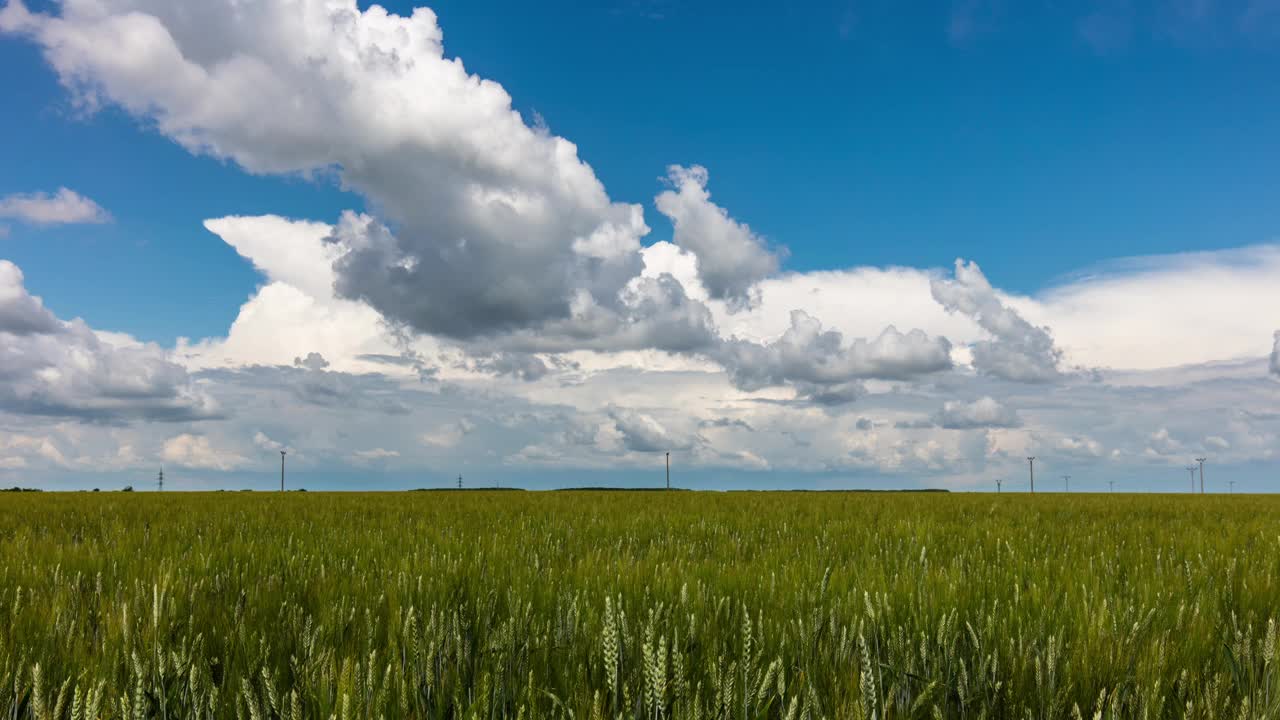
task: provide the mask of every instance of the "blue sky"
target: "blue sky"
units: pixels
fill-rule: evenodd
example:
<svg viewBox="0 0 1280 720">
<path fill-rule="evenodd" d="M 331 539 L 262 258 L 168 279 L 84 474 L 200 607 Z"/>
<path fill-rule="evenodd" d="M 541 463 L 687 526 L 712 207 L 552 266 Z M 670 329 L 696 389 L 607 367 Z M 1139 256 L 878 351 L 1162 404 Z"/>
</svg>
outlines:
<svg viewBox="0 0 1280 720">
<path fill-rule="evenodd" d="M 378 8 L 349 0 L 263 1 L 247 9 L 175 0 L 0 0 L 0 337 L 10 388 L 0 390 L 0 472 L 60 487 L 98 484 L 90 469 L 133 476 L 163 460 L 193 488 L 272 479 L 272 455 L 284 446 L 319 487 L 404 486 L 470 472 L 543 487 L 569 475 L 622 483 L 648 476 L 654 455 L 672 447 L 705 487 L 982 486 L 1023 477 L 1026 453 L 1042 457 L 1048 474 L 1179 488 L 1187 458 L 1208 453 L 1224 474 L 1261 487 L 1280 459 L 1280 244 L 1280 78 L 1280 4 L 1264 0 L 1107 0 L 1079 3 L 829 1 L 787 4 L 630 0 L 544 3 L 440 0 L 425 15 L 404 1 Z"/>
<path fill-rule="evenodd" d="M 1279 226 L 1280 82 L 1274 72 L 1280 15 L 1245 21 L 1243 8 L 1216 8 L 1200 20 L 1173 4 L 1115 11 L 1127 28 L 1107 47 L 1091 45 L 1081 27 L 1088 13 L 1031 4 L 976 3 L 967 16 L 964 4 L 804 3 L 781 9 L 763 3 L 436 2 L 448 54 L 462 58 L 470 71 L 502 82 L 524 115 L 540 114 L 554 132 L 573 140 L 616 199 L 641 203 L 654 194 L 667 163 L 698 163 L 711 168 L 716 198 L 769 240 L 791 248 L 787 269 L 809 270 L 860 265 L 946 266 L 957 256 L 980 256 L 992 282 L 1017 292 L 1034 292 L 1099 261 L 1126 256 L 1239 246 L 1272 240 Z M 4 248 L 53 309 L 159 341 L 221 334 L 258 279 L 247 264 L 198 225 L 205 216 L 268 213 L 330 219 L 363 201 L 325 181 L 252 177 L 226 162 L 192 156 L 118 110 L 77 113 L 33 44 L 0 41 L 0 94 L 9 99 L 0 115 L 0 194 L 67 185 L 99 200 L 118 220 L 111 226 L 34 232 L 17 227 Z M 650 208 L 651 240 L 670 237 L 669 224 Z"/>
</svg>

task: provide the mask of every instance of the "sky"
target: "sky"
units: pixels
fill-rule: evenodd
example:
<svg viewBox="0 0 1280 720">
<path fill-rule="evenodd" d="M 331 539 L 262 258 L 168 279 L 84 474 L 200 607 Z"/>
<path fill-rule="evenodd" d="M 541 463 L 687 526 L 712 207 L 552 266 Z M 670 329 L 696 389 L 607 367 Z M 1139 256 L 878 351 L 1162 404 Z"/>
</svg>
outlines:
<svg viewBox="0 0 1280 720">
<path fill-rule="evenodd" d="M 1280 86 L 1280 2 L 1198 0 L 1010 3 L 985 0 L 764 4 L 652 0 L 358 4 L 350 1 L 0 0 L 0 438 L 0 484 L 56 489 L 150 487 L 162 465 L 168 490 L 278 487 L 279 450 L 287 450 L 290 484 L 320 490 L 479 486 L 662 485 L 669 451 L 675 485 L 709 489 L 937 488 L 1026 491 L 1032 455 L 1039 489 L 1090 490 L 1189 491 L 1192 459 L 1205 456 L 1208 491 L 1268 492 L 1280 486 Z"/>
</svg>

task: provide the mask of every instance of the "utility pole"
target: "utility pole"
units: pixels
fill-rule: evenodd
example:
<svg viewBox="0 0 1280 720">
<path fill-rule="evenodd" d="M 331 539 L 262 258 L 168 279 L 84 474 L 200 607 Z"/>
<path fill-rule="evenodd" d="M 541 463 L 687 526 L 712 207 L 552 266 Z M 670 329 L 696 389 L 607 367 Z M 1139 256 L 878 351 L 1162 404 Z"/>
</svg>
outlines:
<svg viewBox="0 0 1280 720">
<path fill-rule="evenodd" d="M 1065 492 L 1070 493 L 1069 486 L 1069 482 L 1071 475 L 1065 475 L 1061 477 L 1063 477 L 1064 481 Z"/>
<path fill-rule="evenodd" d="M 1204 476 L 1204 464 L 1207 458 L 1195 458 L 1195 459 L 1199 466 L 1200 484 L 1200 491 L 1202 495 L 1205 491 Z"/>
<path fill-rule="evenodd" d="M 670 490 L 671 487 L 670 482 L 670 452 L 666 452 L 666 489 Z"/>
<path fill-rule="evenodd" d="M 1190 472 L 1191 490 L 1192 494 L 1196 493 L 1195 492 L 1195 478 L 1196 466 L 1190 466 L 1185 468 Z"/>
<path fill-rule="evenodd" d="M 1110 492 L 1114 492 L 1114 481 L 1108 481 Z"/>
<path fill-rule="evenodd" d="M 462 483 L 462 476 L 460 473 L 457 480 L 457 485 L 459 490 L 461 490 L 463 486 Z"/>
<path fill-rule="evenodd" d="M 280 450 L 281 462 L 281 487 L 280 485 L 281 492 L 285 492 L 285 462 L 286 450 Z"/>
<path fill-rule="evenodd" d="M 1035 491 L 1034 486 L 1034 460 L 1036 459 L 1033 455 L 1027 458 L 1029 463 L 1030 473 L 1030 491 L 1033 495 Z"/>
<path fill-rule="evenodd" d="M 164 475 L 162 465 L 158 475 L 158 491 L 161 492 L 163 491 L 164 483 Z"/>
<path fill-rule="evenodd" d="M 1233 494 L 1235 481 L 1233 481 L 1235 480 L 1229 481 L 1229 492 Z"/>
<path fill-rule="evenodd" d="M 996 480 L 997 486 L 997 490 L 998 494 L 1002 492 L 1002 479 L 998 477 Z"/>
</svg>

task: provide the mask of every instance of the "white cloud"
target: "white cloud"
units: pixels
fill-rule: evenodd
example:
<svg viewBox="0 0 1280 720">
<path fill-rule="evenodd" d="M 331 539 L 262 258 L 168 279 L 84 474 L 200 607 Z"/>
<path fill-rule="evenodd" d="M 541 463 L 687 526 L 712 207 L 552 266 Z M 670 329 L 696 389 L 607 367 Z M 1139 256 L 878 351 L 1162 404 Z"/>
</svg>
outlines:
<svg viewBox="0 0 1280 720">
<path fill-rule="evenodd" d="M 217 405 L 193 383 L 184 368 L 170 361 L 165 352 L 153 344 L 139 343 L 126 336 L 98 334 L 80 319 L 62 322 L 44 307 L 40 299 L 27 293 L 22 272 L 11 262 L 0 260 L 0 410 L 29 415 L 68 418 L 94 422 L 114 422 L 131 420 L 188 421 L 217 416 Z"/>
<path fill-rule="evenodd" d="M 1256 311 L 1258 307 L 1280 307 L 1280 245 L 1264 245 L 1232 250 L 1169 255 L 1116 261 L 1071 277 L 1034 296 L 1017 295 L 994 289 L 997 300 L 1036 327 L 1052 327 L 1052 345 L 1064 353 L 1060 366 L 1146 370 L 1265 356 L 1270 350 L 1275 318 Z M 919 329 L 951 340 L 959 350 L 993 337 L 968 315 L 948 312 L 931 297 L 930 283 L 940 277 L 928 269 L 859 267 L 839 270 L 783 274 L 760 282 L 760 303 L 748 312 L 729 314 L 710 304 L 720 333 L 759 340 L 780 335 L 789 326 L 791 309 L 801 308 L 827 326 L 852 337 L 876 335 L 886 324 Z M 685 281 L 678 256 L 663 258 L 663 266 Z M 1194 337 L 1189 340 L 1188 328 L 1194 328 Z"/>
<path fill-rule="evenodd" d="M 1033 298 L 1005 297 L 1006 302 L 1034 323 L 1053 327 L 1053 336 L 1073 364 L 1095 367 L 1150 369 L 1266 356 L 1276 317 L 1257 309 L 1280 307 L 1280 245 L 1262 245 L 1230 250 L 1165 255 L 1115 261 L 1073 277 Z"/>
<path fill-rule="evenodd" d="M 1018 427 L 1022 422 L 1015 410 L 1002 404 L 990 396 L 986 396 L 971 402 L 947 401 L 934 417 L 934 422 L 940 427 L 946 429 L 1004 428 Z"/>
<path fill-rule="evenodd" d="M 632 410 L 614 407 L 607 410 L 615 430 L 620 434 L 623 445 L 627 450 L 642 453 L 653 453 L 688 449 L 694 445 L 697 436 L 676 436 L 671 433 L 659 422 L 649 414 Z"/>
<path fill-rule="evenodd" d="M 400 452 L 393 450 L 389 450 L 380 447 L 370 449 L 355 451 L 352 455 L 352 459 L 358 463 L 374 463 L 400 457 Z"/>
<path fill-rule="evenodd" d="M 468 435 L 476 429 L 475 423 L 464 418 L 459 421 L 438 427 L 420 436 L 421 442 L 425 445 L 436 448 L 451 448 L 456 446 Z"/>
<path fill-rule="evenodd" d="M 512 331 L 496 339 L 478 339 L 464 343 L 404 332 L 364 302 L 335 297 L 331 264 L 336 257 L 331 239 L 345 232 L 338 226 L 265 216 L 224 218 L 207 221 L 206 226 L 253 263 L 268 281 L 241 309 L 226 338 L 179 342 L 178 352 L 193 367 L 216 367 L 250 363 L 287 364 L 316 351 L 338 371 L 390 370 L 383 359 L 403 358 L 403 372 L 435 371 L 449 353 L 467 352 L 477 357 L 472 369 L 533 379 L 543 376 L 546 362 L 532 354 L 584 350 L 613 352 L 657 347 L 688 353 L 712 346 L 716 341 L 714 325 L 707 307 L 687 296 L 679 281 L 664 273 L 632 278 L 618 296 L 620 313 L 601 310 L 584 297 L 575 319 L 548 323 L 541 331 Z M 297 257 L 296 267 L 288 260 Z"/>
<path fill-rule="evenodd" d="M 981 337 L 981 330 L 967 317 L 947 314 L 930 296 L 931 271 L 908 268 L 855 267 L 847 269 L 784 274 L 763 280 L 758 286 L 761 300 L 751 309 L 735 313 L 725 311 L 716 303 L 710 303 L 716 323 L 723 335 L 761 341 L 777 337 L 790 328 L 792 310 L 801 309 L 827 326 L 849 337 L 875 337 L 888 325 L 904 328 L 918 328 L 931 335 L 945 336 L 956 342 L 966 342 Z M 685 281 L 679 257 L 666 261 L 676 276 Z"/>
<path fill-rule="evenodd" d="M 323 241 L 333 232 L 333 227 L 325 223 L 294 220 L 272 215 L 259 216 L 231 216 L 205 220 L 204 227 L 229 245 L 265 276 L 275 282 L 286 284 L 313 298 L 331 298 L 336 278 L 332 267 L 335 260 L 341 256 L 341 247 Z"/>
<path fill-rule="evenodd" d="M 66 457 L 57 444 L 56 439 L 48 435 L 40 435 L 21 433 L 0 433 L 0 465 L 10 469 L 25 468 L 34 463 L 43 463 L 59 468 L 69 468 L 75 464 Z"/>
<path fill-rule="evenodd" d="M 1025 382 L 1043 382 L 1058 379 L 1061 375 L 1058 366 L 1062 353 L 1055 346 L 1047 327 L 1035 327 L 1002 301 L 976 264 L 958 259 L 955 264 L 954 280 L 936 279 L 931 284 L 932 295 L 946 310 L 972 317 L 992 338 L 972 343 L 973 365 L 976 370 L 1004 379 Z"/>
<path fill-rule="evenodd" d="M 1056 447 L 1058 453 L 1073 457 L 1092 458 L 1098 458 L 1102 456 L 1105 450 L 1102 444 L 1095 439 L 1085 436 L 1060 437 Z"/>
<path fill-rule="evenodd" d="M 724 342 L 711 355 L 725 367 L 736 386 L 749 390 L 791 382 L 823 387 L 842 385 L 861 379 L 905 379 L 950 368 L 950 343 L 944 338 L 933 338 L 918 330 L 902 333 L 891 325 L 873 340 L 858 338 L 847 344 L 840 332 L 824 329 L 820 321 L 801 310 L 791 312 L 791 325 L 778 339 L 764 343 L 735 339 Z"/>
<path fill-rule="evenodd" d="M 61 329 L 62 325 L 52 312 L 45 308 L 41 299 L 29 294 L 25 287 L 23 274 L 17 266 L 7 260 L 0 260 L 0 333 L 21 336 L 25 336 L 55 333 Z"/>
<path fill-rule="evenodd" d="M 513 447 L 499 456 L 516 465 L 608 468 L 645 461 L 631 449 L 612 418 L 599 416 L 600 406 L 647 407 L 642 412 L 667 431 L 681 414 L 695 424 L 730 411 L 756 430 L 735 435 L 716 433 L 714 443 L 694 444 L 688 464 L 757 468 L 744 451 L 776 468 L 800 471 L 871 470 L 893 474 L 962 478 L 992 463 L 1004 463 L 1025 454 L 1016 435 L 1032 431 L 1044 439 L 1024 451 L 1082 463 L 1114 451 L 1084 434 L 1098 429 L 1115 439 L 1114 453 L 1140 463 L 1149 440 L 1127 428 L 1157 426 L 1164 412 L 1197 416 L 1175 405 L 1178 392 L 1158 401 L 1111 388 L 1153 383 L 1175 388 L 1223 374 L 1210 367 L 1161 375 L 1148 372 L 1109 375 L 1103 385 L 1064 375 L 1063 411 L 1040 409 L 1023 419 L 1024 429 L 969 430 L 897 429 L 890 427 L 896 419 L 928 417 L 957 390 L 990 396 L 1003 405 L 1027 401 L 1007 398 L 1012 389 L 942 373 L 899 385 L 890 395 L 877 385 L 869 391 L 861 380 L 816 384 L 785 378 L 782 384 L 811 404 L 858 400 L 859 414 L 876 420 L 860 430 L 844 418 L 820 413 L 811 420 L 802 410 L 769 403 L 792 397 L 765 387 L 750 393 L 758 402 L 745 404 L 747 396 L 728 385 L 716 365 L 643 353 L 576 353 L 570 364 L 551 364 L 538 355 L 548 371 L 533 381 L 509 382 L 441 369 L 495 398 L 526 398 L 533 403 L 568 406 L 569 419 L 512 426 L 491 422 L 472 429 L 483 437 L 467 447 Z M 784 275 L 761 282 L 761 304 L 740 313 L 723 312 L 716 301 L 709 303 L 714 322 L 733 329 L 762 348 L 777 343 L 790 328 L 789 306 L 804 305 L 849 334 L 882 328 L 885 320 L 918 325 L 965 343 L 990 337 L 966 316 L 949 314 L 930 297 L 930 273 L 918 270 L 861 268 L 840 272 Z M 375 367 L 380 371 L 401 372 L 401 351 L 374 312 L 366 322 L 350 325 L 339 339 L 366 332 L 396 363 L 361 365 L 362 349 L 340 342 L 333 349 L 312 340 L 333 329 L 323 317 L 275 357 L 288 366 L 318 347 L 331 368 Z M 448 417 L 428 414 L 412 424 L 436 428 L 397 446 L 374 434 L 369 445 L 401 453 L 401 464 L 410 468 L 440 454 L 456 457 L 465 433 Z M 324 399 L 326 411 L 355 413 L 351 398 L 366 396 L 363 384 L 326 370 L 291 370 L 339 392 L 289 391 L 308 403 Z M 261 346 L 275 348 L 273 326 L 288 334 L 304 327 L 271 312 L 279 306 L 262 294 L 243 307 L 237 329 L 251 317 L 262 323 Z M 1231 458 L 1264 457 L 1270 430 L 1243 424 L 1225 436 Z M 693 272 L 692 257 L 664 242 L 654 246 L 655 280 L 665 271 L 682 280 Z M 1040 299 L 1000 296 L 1001 301 L 1037 318 L 1057 307 Z M 484 356 L 485 372 L 519 377 L 520 357 Z M 1229 395 L 1212 400 L 1203 389 L 1192 394 L 1214 407 L 1260 407 L 1268 402 L 1264 394 L 1243 402 Z M 310 297 L 286 284 L 269 282 L 323 308 L 343 300 Z M 324 452 L 327 445 L 350 447 L 349 439 L 328 436 L 310 452 Z M 464 409 L 469 416 L 491 418 L 496 410 L 478 404 Z M 405 396 L 402 413 L 417 413 L 415 400 Z M 1134 415 L 1125 408 L 1149 403 L 1149 412 Z M 1114 417 L 1110 425 L 1080 421 L 1092 417 Z M 843 362 L 855 356 L 842 352 L 821 358 Z M 297 386 L 275 373 L 271 385 Z M 697 437 L 698 429 L 681 428 L 680 437 Z M 701 287 L 695 276 L 688 286 L 695 297 Z M 845 434 L 869 435 L 849 445 Z M 646 447 L 641 434 L 633 432 L 630 441 Z M 309 242 L 323 243 L 323 227 Z M 814 373 L 824 366 L 818 362 L 805 371 Z M 825 326 L 818 326 L 815 337 L 828 332 Z M 857 341 L 840 340 L 846 350 Z M 1178 436 L 1198 430 L 1178 428 Z M 430 339 L 415 338 L 416 347 Z M 358 463 L 348 456 L 337 461 Z"/>
<path fill-rule="evenodd" d="M 1170 456 L 1183 453 L 1184 447 L 1183 443 L 1172 436 L 1168 428 L 1163 427 L 1150 434 L 1146 454 L 1154 456 Z"/>
<path fill-rule="evenodd" d="M 271 438 L 261 431 L 255 433 L 253 440 L 255 446 L 260 449 L 268 451 L 277 452 L 283 450 L 287 452 L 292 450 L 282 443 Z"/>
<path fill-rule="evenodd" d="M 9 218 L 35 225 L 76 224 L 80 223 L 95 224 L 110 222 L 111 215 L 94 201 L 62 186 L 53 194 L 44 193 L 14 194 L 0 198 L 0 218 Z M 0 18 L 0 31 L 6 27 Z"/>
<path fill-rule="evenodd" d="M 708 171 L 702 166 L 683 167 L 671 166 L 668 170 L 668 180 L 673 189 L 660 193 L 655 199 L 656 208 L 671 220 L 674 227 L 674 243 L 696 256 L 698 275 L 712 298 L 727 301 L 732 309 L 749 303 L 751 291 L 757 282 L 777 272 L 780 263 L 778 255 L 769 249 L 766 242 L 747 226 L 732 219 L 725 209 L 711 202 L 707 189 Z"/>
<path fill-rule="evenodd" d="M 165 440 L 162 448 L 161 457 L 165 462 L 187 468 L 216 470 L 223 471 L 232 470 L 242 466 L 247 462 L 245 458 L 233 452 L 214 448 L 207 436 L 184 433 Z"/>
<path fill-rule="evenodd" d="M 648 231 L 639 205 L 614 203 L 572 143 L 525 122 L 500 84 L 467 73 L 461 60 L 445 57 L 442 32 L 432 11 L 419 7 L 405 18 L 376 6 L 360 11 L 355 0 L 253 3 L 207 2 L 195 9 L 165 0 L 67 0 L 57 16 L 30 13 L 19 0 L 12 0 L 0 20 L 0 29 L 33 37 L 62 81 L 83 104 L 116 103 L 193 152 L 231 159 L 255 174 L 336 173 L 347 187 L 365 194 L 388 220 L 347 213 L 334 231 L 338 295 L 366 301 L 388 319 L 424 333 L 466 339 L 523 331 L 588 336 L 611 333 L 626 320 L 619 294 L 641 270 L 640 240 Z"/>
<path fill-rule="evenodd" d="M 332 263 L 340 253 L 324 240 L 334 231 L 328 224 L 290 220 L 276 216 L 254 217 L 227 217 L 205 221 L 205 227 L 250 261 L 266 278 L 266 282 L 241 308 L 226 337 L 192 342 L 184 340 L 178 343 L 178 353 L 189 366 L 201 368 L 252 364 L 287 365 L 315 353 L 340 370 L 372 370 L 374 363 L 359 361 L 360 355 L 399 355 L 401 351 L 377 312 L 364 303 L 338 298 L 334 296 Z"/>
</svg>

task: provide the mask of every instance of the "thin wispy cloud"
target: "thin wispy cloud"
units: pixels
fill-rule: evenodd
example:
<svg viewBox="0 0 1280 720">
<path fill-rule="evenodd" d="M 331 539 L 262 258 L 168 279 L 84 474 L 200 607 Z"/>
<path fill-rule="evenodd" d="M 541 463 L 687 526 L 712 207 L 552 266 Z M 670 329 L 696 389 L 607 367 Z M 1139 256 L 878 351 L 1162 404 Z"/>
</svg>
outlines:
<svg viewBox="0 0 1280 720">
<path fill-rule="evenodd" d="M 53 193 L 38 192 L 0 197 L 0 218 L 15 220 L 33 225 L 93 224 L 107 223 L 112 220 L 111 215 L 93 200 L 63 186 Z"/>
</svg>

